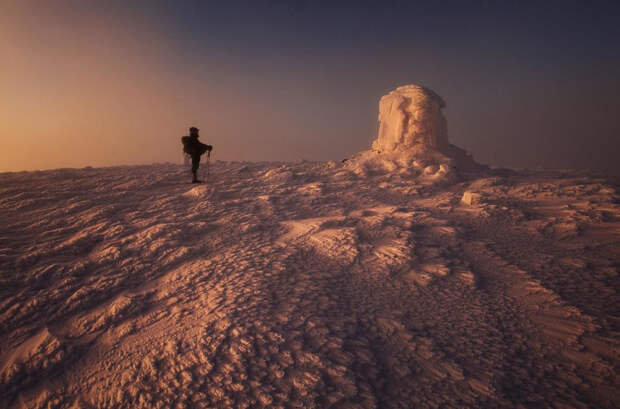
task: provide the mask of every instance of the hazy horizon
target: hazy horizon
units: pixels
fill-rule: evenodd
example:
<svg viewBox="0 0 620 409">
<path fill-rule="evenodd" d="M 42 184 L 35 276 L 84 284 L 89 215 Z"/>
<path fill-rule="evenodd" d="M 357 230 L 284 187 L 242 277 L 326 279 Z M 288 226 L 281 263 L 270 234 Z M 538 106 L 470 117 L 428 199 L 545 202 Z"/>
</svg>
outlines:
<svg viewBox="0 0 620 409">
<path fill-rule="evenodd" d="M 339 160 L 368 148 L 375 137 L 379 98 L 398 86 L 413 83 L 430 87 L 446 100 L 449 141 L 471 152 L 477 161 L 495 166 L 592 169 L 620 175 L 620 117 L 620 85 L 619 4 L 601 1 L 584 6 L 553 2 L 542 5 L 488 5 L 383 3 L 343 3 L 301 2 L 297 7 L 278 0 L 259 5 L 251 2 L 133 2 L 129 5 L 115 1 L 97 4 L 74 1 L 0 1 L 0 48 L 5 56 L 0 81 L 3 96 L 0 100 L 0 172 L 71 167 L 126 165 L 181 161 L 180 139 L 191 125 L 201 128 L 201 139 L 215 146 L 213 160 Z"/>
</svg>

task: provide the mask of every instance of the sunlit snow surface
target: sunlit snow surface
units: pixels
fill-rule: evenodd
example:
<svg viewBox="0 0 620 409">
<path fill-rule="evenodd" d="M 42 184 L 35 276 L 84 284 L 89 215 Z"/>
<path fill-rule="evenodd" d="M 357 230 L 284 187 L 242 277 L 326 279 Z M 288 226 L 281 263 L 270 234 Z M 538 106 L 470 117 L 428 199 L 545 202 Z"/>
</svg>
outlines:
<svg viewBox="0 0 620 409">
<path fill-rule="evenodd" d="M 619 206 L 613 181 L 575 173 L 490 171 L 464 180 L 422 186 L 409 176 L 388 174 L 360 177 L 339 163 L 212 163 L 209 185 L 191 185 L 189 171 L 176 165 L 64 170 L 0 174 L 0 407 L 64 408 L 279 407 L 294 408 L 611 407 L 618 404 L 618 312 Z"/>
</svg>

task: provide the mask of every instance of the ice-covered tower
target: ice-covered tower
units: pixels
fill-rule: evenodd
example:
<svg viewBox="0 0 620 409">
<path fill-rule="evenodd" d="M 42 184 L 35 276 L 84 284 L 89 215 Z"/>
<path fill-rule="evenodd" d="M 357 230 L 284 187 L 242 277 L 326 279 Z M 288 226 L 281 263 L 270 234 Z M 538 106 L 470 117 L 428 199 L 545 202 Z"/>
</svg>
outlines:
<svg viewBox="0 0 620 409">
<path fill-rule="evenodd" d="M 372 145 L 372 149 L 379 153 L 406 151 L 421 153 L 429 150 L 438 151 L 444 150 L 448 146 L 447 129 L 447 122 L 441 111 L 445 106 L 443 99 L 430 89 L 416 85 L 406 85 L 397 88 L 381 98 L 379 105 L 379 129 L 377 138 Z"/>
<path fill-rule="evenodd" d="M 362 175 L 380 174 L 386 172 L 396 172 L 419 176 L 423 179 L 436 181 L 455 176 L 455 172 L 482 169 L 481 165 L 477 164 L 469 154 L 462 149 L 449 143 L 447 132 L 447 122 L 441 110 L 446 106 L 443 99 L 433 91 L 425 87 L 417 85 L 406 85 L 397 88 L 381 98 L 379 104 L 379 126 L 377 138 L 373 143 L 370 150 L 359 153 L 348 159 L 348 166 L 355 172 Z"/>
</svg>

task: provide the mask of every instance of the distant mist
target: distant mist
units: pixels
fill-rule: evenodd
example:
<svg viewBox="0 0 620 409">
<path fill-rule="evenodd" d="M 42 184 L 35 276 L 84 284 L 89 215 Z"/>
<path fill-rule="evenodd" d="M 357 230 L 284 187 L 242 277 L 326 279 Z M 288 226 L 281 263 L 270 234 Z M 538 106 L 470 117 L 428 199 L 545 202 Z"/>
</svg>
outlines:
<svg viewBox="0 0 620 409">
<path fill-rule="evenodd" d="M 127 7 L 116 1 L 96 6 L 72 2 L 22 2 L 5 3 L 0 14 L 0 47 L 4 54 L 0 78 L 0 171 L 181 161 L 180 139 L 190 125 L 200 127 L 202 139 L 215 146 L 214 158 L 226 160 L 338 160 L 367 148 L 376 135 L 378 98 L 398 86 L 414 82 L 432 88 L 448 102 L 445 110 L 450 141 L 468 150 L 481 163 L 510 167 L 587 168 L 620 175 L 620 94 L 618 44 L 608 40 L 615 32 L 604 10 L 579 17 L 578 10 L 566 9 L 555 15 L 539 10 L 539 24 L 521 28 L 517 21 L 532 10 L 494 10 L 477 13 L 458 9 L 446 15 L 432 8 L 411 9 L 404 6 L 378 10 L 362 5 L 352 15 L 349 8 L 287 7 L 274 2 L 264 9 L 248 5 L 195 5 L 175 8 L 163 2 L 139 3 Z M 411 24 L 411 19 L 424 17 L 421 24 Z"/>
</svg>

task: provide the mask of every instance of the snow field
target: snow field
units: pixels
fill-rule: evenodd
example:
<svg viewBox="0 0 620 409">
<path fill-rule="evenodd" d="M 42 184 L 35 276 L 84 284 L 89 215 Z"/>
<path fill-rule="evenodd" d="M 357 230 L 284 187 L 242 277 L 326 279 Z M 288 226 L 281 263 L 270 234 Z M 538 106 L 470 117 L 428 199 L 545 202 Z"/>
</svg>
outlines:
<svg viewBox="0 0 620 409">
<path fill-rule="evenodd" d="M 613 407 L 618 401 L 617 278 L 619 211 L 615 185 L 608 180 L 571 172 L 488 172 L 440 183 L 388 173 L 365 174 L 336 163 L 215 163 L 211 167 L 212 184 L 191 186 L 189 172 L 176 164 L 0 174 L 0 407 L 288 408 L 519 407 Z"/>
</svg>

